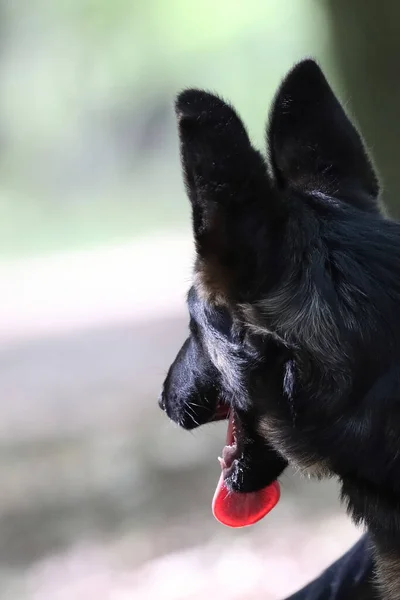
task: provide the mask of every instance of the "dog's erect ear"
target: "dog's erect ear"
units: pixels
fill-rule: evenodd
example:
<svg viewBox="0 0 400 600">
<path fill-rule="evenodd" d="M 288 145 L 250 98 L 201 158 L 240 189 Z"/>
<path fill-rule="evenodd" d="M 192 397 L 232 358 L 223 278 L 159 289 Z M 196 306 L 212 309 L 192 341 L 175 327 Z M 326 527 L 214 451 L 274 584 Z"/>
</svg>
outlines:
<svg viewBox="0 0 400 600">
<path fill-rule="evenodd" d="M 220 228 L 228 213 L 243 213 L 256 203 L 265 200 L 269 185 L 265 162 L 261 155 L 252 147 L 243 123 L 232 107 L 216 96 L 200 90 L 186 90 L 179 95 L 176 102 L 176 111 L 179 129 L 182 165 L 187 192 L 192 205 L 194 232 L 197 242 L 205 243 L 207 238 L 214 232 L 216 228 Z"/>
<path fill-rule="evenodd" d="M 379 192 L 377 177 L 367 155 L 362 139 L 339 103 L 318 65 L 312 59 L 303 61 L 293 68 L 281 85 L 276 96 L 271 114 L 268 135 L 269 154 L 275 177 L 280 186 L 297 188 L 310 192 L 320 192 L 339 197 L 351 203 L 357 203 L 362 209 L 377 210 L 376 198 Z"/>
<path fill-rule="evenodd" d="M 217 280 L 219 286 L 225 278 L 227 270 L 233 271 L 238 269 L 240 256 L 246 255 L 251 263 L 251 250 L 247 247 L 260 226 L 270 194 L 271 186 L 265 161 L 259 152 L 252 147 L 244 125 L 232 107 L 216 96 L 199 90 L 186 90 L 177 97 L 176 111 L 179 128 L 182 166 L 188 195 L 192 205 L 193 225 L 198 257 L 207 262 L 208 276 L 213 272 L 214 288 Z"/>
</svg>

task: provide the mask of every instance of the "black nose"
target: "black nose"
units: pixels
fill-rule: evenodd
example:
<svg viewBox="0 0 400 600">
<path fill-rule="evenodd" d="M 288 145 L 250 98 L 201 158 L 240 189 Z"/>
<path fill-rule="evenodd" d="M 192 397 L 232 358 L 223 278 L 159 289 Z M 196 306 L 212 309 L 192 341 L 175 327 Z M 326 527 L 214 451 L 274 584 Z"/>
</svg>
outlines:
<svg viewBox="0 0 400 600">
<path fill-rule="evenodd" d="M 162 391 L 159 395 L 158 400 L 158 404 L 160 408 L 164 411 L 165 411 L 165 401 L 163 392 Z"/>
</svg>

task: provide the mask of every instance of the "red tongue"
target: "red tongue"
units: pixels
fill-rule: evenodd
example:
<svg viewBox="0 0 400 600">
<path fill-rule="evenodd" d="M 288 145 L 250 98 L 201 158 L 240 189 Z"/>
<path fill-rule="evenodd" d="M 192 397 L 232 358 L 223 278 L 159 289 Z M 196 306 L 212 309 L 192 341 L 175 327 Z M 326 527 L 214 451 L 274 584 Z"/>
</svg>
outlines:
<svg viewBox="0 0 400 600">
<path fill-rule="evenodd" d="M 237 528 L 252 525 L 260 520 L 273 509 L 279 500 L 280 496 L 280 490 L 279 483 L 276 481 L 262 489 L 255 492 L 245 493 L 231 492 L 226 486 L 224 480 L 224 474 L 222 471 L 212 502 L 212 509 L 214 516 L 218 521 L 227 526 Z M 233 441 L 233 418 L 231 413 L 229 420 L 227 436 L 227 444 L 230 445 Z"/>
<path fill-rule="evenodd" d="M 280 488 L 278 482 L 274 482 L 270 485 L 256 492 L 246 493 L 230 492 L 225 485 L 223 473 L 222 472 L 214 495 L 212 506 L 213 516 L 221 523 L 229 527 L 237 528 L 252 525 L 260 520 L 273 509 L 279 500 L 280 496 Z"/>
</svg>

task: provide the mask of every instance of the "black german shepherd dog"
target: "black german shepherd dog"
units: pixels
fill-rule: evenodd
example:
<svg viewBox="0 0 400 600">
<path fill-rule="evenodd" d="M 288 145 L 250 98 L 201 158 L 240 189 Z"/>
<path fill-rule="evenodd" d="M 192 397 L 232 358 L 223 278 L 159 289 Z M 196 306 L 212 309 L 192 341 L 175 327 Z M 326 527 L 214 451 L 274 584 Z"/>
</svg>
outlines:
<svg viewBox="0 0 400 600">
<path fill-rule="evenodd" d="M 226 486 L 235 493 L 257 490 L 276 480 L 289 464 L 321 477 L 334 476 L 340 481 L 342 498 L 355 522 L 365 525 L 368 532 L 359 543 L 318 579 L 293 597 L 297 599 L 400 599 L 400 225 L 386 217 L 379 200 L 379 182 L 361 139 L 314 60 L 303 60 L 286 76 L 275 97 L 267 130 L 268 160 L 253 148 L 240 118 L 232 107 L 219 98 L 200 90 L 185 90 L 176 101 L 184 178 L 192 209 L 196 254 L 193 283 L 188 295 L 190 333 L 166 376 L 159 402 L 169 417 L 187 430 L 220 418 L 226 405 L 233 412 L 236 426 L 235 451 L 224 471 Z"/>
</svg>

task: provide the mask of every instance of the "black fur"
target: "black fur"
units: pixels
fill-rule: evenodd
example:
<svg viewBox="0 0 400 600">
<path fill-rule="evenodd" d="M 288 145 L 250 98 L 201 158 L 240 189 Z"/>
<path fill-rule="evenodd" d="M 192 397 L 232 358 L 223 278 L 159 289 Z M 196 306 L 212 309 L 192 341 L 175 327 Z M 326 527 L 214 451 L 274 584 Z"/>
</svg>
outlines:
<svg viewBox="0 0 400 600">
<path fill-rule="evenodd" d="M 374 543 L 378 576 L 385 598 L 400 599 L 400 513 L 400 225 L 382 216 L 377 178 L 362 141 L 315 62 L 307 59 L 296 66 L 282 83 L 271 111 L 268 133 L 268 162 L 252 147 L 241 120 L 229 105 L 205 91 L 188 90 L 179 96 L 176 103 L 184 177 L 193 212 L 193 227 L 197 253 L 194 282 L 188 298 L 191 321 L 189 337 L 167 375 L 160 402 L 170 417 L 188 429 L 214 419 L 222 402 L 232 407 L 238 426 L 239 455 L 227 477 L 227 484 L 236 491 L 255 490 L 278 478 L 288 463 L 340 479 L 344 501 L 356 522 L 364 522 Z"/>
<path fill-rule="evenodd" d="M 374 580 L 374 571 L 373 560 L 368 536 L 363 536 L 349 551 L 333 564 L 315 580 L 286 600 L 377 600 L 376 590 L 373 584 Z"/>
</svg>

